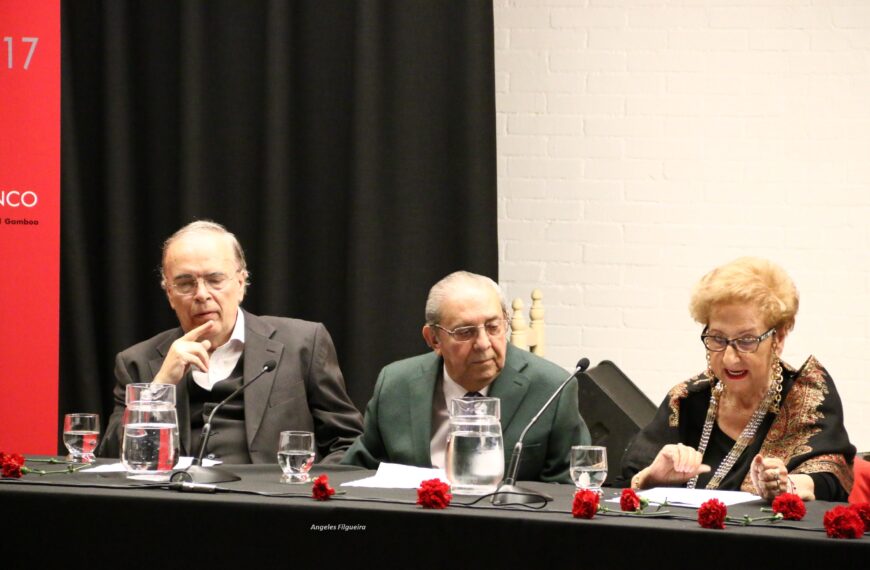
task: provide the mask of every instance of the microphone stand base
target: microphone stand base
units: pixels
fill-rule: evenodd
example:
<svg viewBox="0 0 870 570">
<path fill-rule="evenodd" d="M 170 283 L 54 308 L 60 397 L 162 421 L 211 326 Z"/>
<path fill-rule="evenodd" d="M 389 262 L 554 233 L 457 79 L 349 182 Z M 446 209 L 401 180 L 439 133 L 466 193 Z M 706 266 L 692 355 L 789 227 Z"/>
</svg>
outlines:
<svg viewBox="0 0 870 570">
<path fill-rule="evenodd" d="M 193 483 L 219 483 L 237 481 L 242 479 L 230 471 L 221 467 L 216 466 L 206 467 L 199 465 L 192 465 L 185 469 L 173 471 L 170 476 L 170 481 L 174 482 Z"/>
<path fill-rule="evenodd" d="M 492 496 L 491 503 L 496 506 L 506 506 L 526 504 L 526 505 L 546 503 L 552 501 L 552 497 L 544 493 L 528 489 L 512 484 L 502 484 Z"/>
</svg>

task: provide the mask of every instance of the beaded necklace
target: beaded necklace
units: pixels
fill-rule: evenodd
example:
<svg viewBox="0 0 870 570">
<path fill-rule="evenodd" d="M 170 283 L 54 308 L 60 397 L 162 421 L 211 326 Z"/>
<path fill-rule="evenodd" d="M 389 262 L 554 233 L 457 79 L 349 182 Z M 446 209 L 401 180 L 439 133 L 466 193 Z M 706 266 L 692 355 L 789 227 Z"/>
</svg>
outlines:
<svg viewBox="0 0 870 570">
<path fill-rule="evenodd" d="M 738 458 L 753 439 L 767 412 L 774 400 L 778 403 L 781 389 L 781 382 L 773 382 L 764 397 L 746 425 L 732 448 L 720 464 L 713 476 L 706 486 L 707 489 L 717 489 L 722 480 L 728 474 Z M 700 442 L 697 450 L 703 456 L 707 447 L 714 423 L 717 417 L 719 402 L 724 392 L 724 384 L 720 381 L 713 387 Z M 698 474 L 688 481 L 687 488 L 694 489 L 697 482 Z"/>
</svg>

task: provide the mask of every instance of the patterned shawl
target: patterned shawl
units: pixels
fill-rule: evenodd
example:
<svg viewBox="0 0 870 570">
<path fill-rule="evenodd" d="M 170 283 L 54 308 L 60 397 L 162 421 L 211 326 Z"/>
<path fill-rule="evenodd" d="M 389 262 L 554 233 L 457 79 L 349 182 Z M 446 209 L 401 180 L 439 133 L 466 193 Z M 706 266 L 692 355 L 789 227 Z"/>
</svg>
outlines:
<svg viewBox="0 0 870 570">
<path fill-rule="evenodd" d="M 852 462 L 855 452 L 844 427 L 841 401 L 830 375 L 812 355 L 798 371 L 783 362 L 783 395 L 779 413 L 768 412 L 759 428 L 754 441 L 748 446 L 720 485 L 720 489 L 754 491 L 749 473 L 752 458 L 757 454 L 782 459 L 790 473 L 810 474 L 828 472 L 835 476 L 847 494 L 852 486 Z M 705 419 L 711 393 L 711 379 L 704 372 L 673 387 L 659 408 L 652 422 L 639 433 L 623 458 L 623 479 L 626 484 L 633 475 L 651 463 L 660 449 L 666 444 L 681 443 L 697 448 Z M 699 487 L 706 483 L 709 477 L 699 480 Z M 714 472 L 719 463 L 710 466 Z"/>
</svg>

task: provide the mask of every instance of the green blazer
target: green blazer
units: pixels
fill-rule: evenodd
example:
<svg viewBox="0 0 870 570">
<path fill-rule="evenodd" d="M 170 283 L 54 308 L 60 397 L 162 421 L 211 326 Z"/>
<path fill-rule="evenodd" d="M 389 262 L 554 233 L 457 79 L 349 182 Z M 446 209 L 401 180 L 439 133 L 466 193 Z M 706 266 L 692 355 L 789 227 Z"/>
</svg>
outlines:
<svg viewBox="0 0 870 570">
<path fill-rule="evenodd" d="M 431 468 L 430 445 L 432 434 L 432 406 L 436 381 L 443 369 L 443 360 L 433 352 L 392 363 L 381 370 L 373 395 L 366 409 L 363 434 L 356 440 L 341 461 L 375 470 L 381 461 Z M 501 419 L 506 465 L 522 431 L 568 374 L 564 369 L 540 357 L 508 345 L 505 366 L 490 386 L 488 395 L 501 399 Z M 518 476 L 519 480 L 556 481 L 570 483 L 568 468 L 571 445 L 590 444 L 590 434 L 578 410 L 578 388 L 576 379 L 570 382 L 557 399 L 526 434 Z"/>
</svg>

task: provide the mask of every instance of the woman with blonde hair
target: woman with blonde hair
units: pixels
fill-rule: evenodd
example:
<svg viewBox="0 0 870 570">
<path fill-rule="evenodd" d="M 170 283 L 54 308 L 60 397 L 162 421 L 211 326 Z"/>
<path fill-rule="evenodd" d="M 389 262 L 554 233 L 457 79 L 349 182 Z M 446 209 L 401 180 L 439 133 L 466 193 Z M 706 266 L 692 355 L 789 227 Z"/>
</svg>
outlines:
<svg viewBox="0 0 870 570">
<path fill-rule="evenodd" d="M 786 337 L 794 326 L 799 303 L 798 291 L 784 270 L 772 262 L 759 258 L 743 257 L 713 270 L 702 278 L 693 291 L 690 307 L 692 317 L 704 326 L 701 339 L 706 351 L 707 367 L 704 372 L 672 388 L 651 423 L 642 430 L 623 458 L 623 476 L 636 489 L 666 486 L 749 491 L 769 500 L 784 492 L 796 493 L 806 500 L 817 499 L 845 502 L 852 485 L 852 462 L 855 452 L 844 427 L 842 405 L 831 376 L 812 355 L 796 370 L 780 359 Z"/>
</svg>

